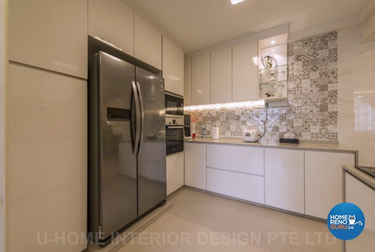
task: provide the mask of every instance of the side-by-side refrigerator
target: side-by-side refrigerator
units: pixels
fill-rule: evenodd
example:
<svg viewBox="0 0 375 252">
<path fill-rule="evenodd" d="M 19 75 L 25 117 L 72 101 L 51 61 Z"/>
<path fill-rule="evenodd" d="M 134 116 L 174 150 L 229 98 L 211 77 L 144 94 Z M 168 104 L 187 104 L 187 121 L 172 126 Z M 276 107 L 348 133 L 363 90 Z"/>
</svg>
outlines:
<svg viewBox="0 0 375 252">
<path fill-rule="evenodd" d="M 89 234 L 98 244 L 105 245 L 118 232 L 127 227 L 139 217 L 155 207 L 164 203 L 166 198 L 166 157 L 164 80 L 159 76 L 151 73 L 103 52 L 99 52 L 89 62 L 89 175 L 89 211 L 88 228 Z"/>
</svg>

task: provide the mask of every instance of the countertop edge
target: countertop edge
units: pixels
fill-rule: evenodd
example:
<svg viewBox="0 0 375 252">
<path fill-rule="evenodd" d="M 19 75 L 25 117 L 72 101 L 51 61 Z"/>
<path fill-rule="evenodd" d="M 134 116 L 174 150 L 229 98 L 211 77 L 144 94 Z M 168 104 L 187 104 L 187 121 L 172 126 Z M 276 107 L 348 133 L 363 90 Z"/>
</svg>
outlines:
<svg viewBox="0 0 375 252">
<path fill-rule="evenodd" d="M 300 145 L 296 144 L 270 144 L 252 143 L 244 142 L 240 139 L 238 139 L 238 142 L 230 142 L 223 140 L 200 139 L 198 138 L 199 139 L 189 140 L 184 140 L 184 143 L 210 144 L 235 145 L 242 146 L 254 147 L 275 148 L 284 149 L 305 150 L 331 152 L 352 153 L 356 155 L 357 158 L 358 156 L 358 150 L 353 150 L 344 148 L 330 147 L 331 144 L 327 143 L 328 144 L 320 144 L 326 146 L 322 147 L 324 146 L 307 146 L 310 144 L 304 144 Z M 231 141 L 237 141 L 237 139 L 235 140 L 228 140 Z"/>
<path fill-rule="evenodd" d="M 346 172 L 360 181 L 366 185 L 374 190 L 375 190 L 375 178 L 374 178 L 360 170 L 359 170 L 353 166 L 351 166 L 343 165 L 343 171 Z"/>
</svg>

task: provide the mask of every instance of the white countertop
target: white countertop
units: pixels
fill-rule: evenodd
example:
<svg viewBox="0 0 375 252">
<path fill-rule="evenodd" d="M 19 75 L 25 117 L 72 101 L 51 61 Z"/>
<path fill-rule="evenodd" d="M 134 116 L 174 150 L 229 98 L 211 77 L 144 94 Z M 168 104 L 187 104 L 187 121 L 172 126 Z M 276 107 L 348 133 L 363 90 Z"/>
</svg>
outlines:
<svg viewBox="0 0 375 252">
<path fill-rule="evenodd" d="M 298 144 L 273 143 L 258 143 L 260 142 L 254 143 L 245 142 L 239 138 L 221 138 L 218 140 L 214 140 L 209 137 L 205 138 L 197 137 L 192 140 L 185 140 L 186 143 L 195 143 L 218 144 L 223 144 L 238 145 L 259 147 L 282 148 L 294 149 L 309 150 L 331 151 L 356 153 L 357 155 L 357 150 L 352 149 L 342 146 L 336 142 L 334 143 L 319 141 L 315 141 L 304 142 L 302 141 Z"/>
</svg>

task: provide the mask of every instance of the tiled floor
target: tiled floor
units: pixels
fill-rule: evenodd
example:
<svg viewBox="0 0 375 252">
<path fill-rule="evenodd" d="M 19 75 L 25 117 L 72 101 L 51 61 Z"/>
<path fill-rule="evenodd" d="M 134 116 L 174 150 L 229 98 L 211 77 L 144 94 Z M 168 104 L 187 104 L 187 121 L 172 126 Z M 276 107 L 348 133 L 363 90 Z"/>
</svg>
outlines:
<svg viewBox="0 0 375 252">
<path fill-rule="evenodd" d="M 287 214 L 216 196 L 186 188 L 182 188 L 167 199 L 174 204 L 170 210 L 140 234 L 132 241 L 120 250 L 120 252 L 191 252 L 243 252 L 268 252 L 272 251 L 283 252 L 342 252 L 342 243 L 331 236 L 325 223 L 315 221 Z"/>
</svg>

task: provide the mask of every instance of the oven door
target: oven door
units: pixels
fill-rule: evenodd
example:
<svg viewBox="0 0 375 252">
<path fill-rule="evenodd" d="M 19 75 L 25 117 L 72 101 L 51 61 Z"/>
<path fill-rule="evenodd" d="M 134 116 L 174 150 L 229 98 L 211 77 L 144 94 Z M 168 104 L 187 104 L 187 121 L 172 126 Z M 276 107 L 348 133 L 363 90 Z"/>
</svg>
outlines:
<svg viewBox="0 0 375 252">
<path fill-rule="evenodd" d="M 183 126 L 166 126 L 166 141 L 167 155 L 169 155 L 183 151 L 184 140 L 183 131 Z"/>
<path fill-rule="evenodd" d="M 165 96 L 165 105 L 166 109 L 165 111 L 166 115 L 174 115 L 183 116 L 184 114 L 183 108 L 184 106 L 183 102 L 183 98 L 170 94 L 166 93 Z"/>
</svg>

